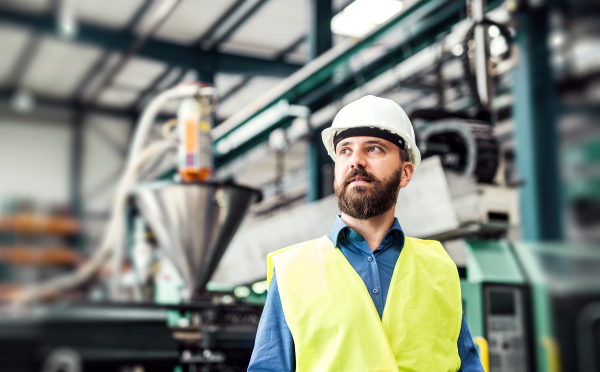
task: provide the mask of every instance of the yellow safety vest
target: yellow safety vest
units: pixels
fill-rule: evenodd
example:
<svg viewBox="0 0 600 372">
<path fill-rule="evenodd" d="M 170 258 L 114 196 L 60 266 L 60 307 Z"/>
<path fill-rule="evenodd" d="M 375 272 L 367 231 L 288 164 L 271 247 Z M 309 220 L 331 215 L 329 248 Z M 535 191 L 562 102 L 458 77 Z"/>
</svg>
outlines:
<svg viewBox="0 0 600 372">
<path fill-rule="evenodd" d="M 294 340 L 296 360 L 296 371 L 333 372 L 401 371 L 406 372 L 456 372 L 460 367 L 457 345 L 462 319 L 460 284 L 456 267 L 439 242 L 406 237 L 404 247 L 394 269 L 383 315 L 381 319 L 363 281 L 340 251 L 336 249 L 326 236 L 277 251 L 268 255 L 268 283 L 276 267 L 278 285 L 284 314 Z"/>
</svg>

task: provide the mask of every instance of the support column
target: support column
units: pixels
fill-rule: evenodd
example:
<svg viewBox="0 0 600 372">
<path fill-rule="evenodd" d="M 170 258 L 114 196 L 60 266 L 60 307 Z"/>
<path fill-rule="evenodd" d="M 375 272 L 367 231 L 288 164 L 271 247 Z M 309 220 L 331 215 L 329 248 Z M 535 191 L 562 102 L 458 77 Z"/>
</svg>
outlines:
<svg viewBox="0 0 600 372">
<path fill-rule="evenodd" d="M 70 202 L 74 217 L 80 221 L 84 219 L 83 181 L 84 138 L 85 120 L 86 114 L 84 108 L 76 108 L 74 116 L 72 120 L 71 139 L 70 166 Z M 83 249 L 84 242 L 82 234 L 78 234 L 75 238 L 73 243 L 79 250 Z"/>
<path fill-rule="evenodd" d="M 307 39 L 309 44 L 309 57 L 311 61 L 332 47 L 332 36 L 330 23 L 332 16 L 332 0 L 309 0 L 309 30 Z M 313 202 L 325 196 L 326 185 L 323 183 L 327 181 L 323 178 L 323 167 L 327 162 L 328 156 L 321 140 L 320 131 L 314 131 L 308 143 L 309 190 L 308 191 L 308 201 Z"/>
<path fill-rule="evenodd" d="M 515 39 L 519 49 L 519 63 L 514 72 L 512 93 L 514 101 L 513 112 L 515 123 L 515 148 L 517 171 L 524 184 L 520 189 L 520 199 L 522 239 L 528 241 L 559 240 L 563 238 L 562 214 L 560 191 L 560 177 L 558 155 L 558 103 L 556 89 L 549 61 L 549 53 L 547 45 L 548 26 L 548 10 L 543 8 L 526 11 L 518 14 L 518 32 Z"/>
<path fill-rule="evenodd" d="M 213 69 L 200 69 L 198 72 L 198 80 L 211 84 L 214 84 L 214 81 L 215 73 Z"/>
<path fill-rule="evenodd" d="M 83 110 L 77 109 L 73 118 L 72 125 L 71 150 L 70 157 L 71 161 L 70 170 L 70 201 L 75 213 L 77 213 L 82 210 L 82 183 L 83 151 L 83 144 L 84 116 Z"/>
<path fill-rule="evenodd" d="M 309 12 L 309 30 L 308 34 L 309 52 L 309 59 L 312 60 L 332 47 L 331 21 L 332 15 L 332 0 L 309 0 L 310 11 Z"/>
<path fill-rule="evenodd" d="M 318 200 L 333 193 L 333 174 L 334 168 L 333 163 L 326 150 L 321 139 L 321 132 L 324 128 L 314 131 L 313 134 L 308 141 L 308 151 L 309 183 L 308 198 L 309 202 Z"/>
</svg>

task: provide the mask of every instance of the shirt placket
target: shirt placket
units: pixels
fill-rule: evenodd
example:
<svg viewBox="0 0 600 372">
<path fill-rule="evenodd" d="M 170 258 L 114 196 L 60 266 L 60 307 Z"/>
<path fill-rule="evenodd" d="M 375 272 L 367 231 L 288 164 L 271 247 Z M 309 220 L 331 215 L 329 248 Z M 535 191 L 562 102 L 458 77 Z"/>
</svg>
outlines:
<svg viewBox="0 0 600 372">
<path fill-rule="evenodd" d="M 383 308 L 383 303 L 381 287 L 377 261 L 375 254 L 369 250 L 364 259 L 366 263 L 369 283 L 370 285 L 368 289 L 375 305 L 381 315 Z M 364 244 L 367 244 L 365 240 Z"/>
</svg>

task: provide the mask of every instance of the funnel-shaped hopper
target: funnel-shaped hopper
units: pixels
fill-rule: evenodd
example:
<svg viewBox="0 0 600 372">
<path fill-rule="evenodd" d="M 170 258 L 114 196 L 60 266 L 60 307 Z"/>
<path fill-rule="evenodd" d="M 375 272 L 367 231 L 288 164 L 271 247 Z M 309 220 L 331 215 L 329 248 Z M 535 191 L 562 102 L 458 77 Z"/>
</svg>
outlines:
<svg viewBox="0 0 600 372">
<path fill-rule="evenodd" d="M 192 293 L 204 290 L 206 285 L 216 268 L 233 236 L 240 225 L 250 205 L 259 200 L 261 196 L 260 191 L 240 186 L 213 182 L 193 183 L 157 183 L 138 188 L 134 193 L 137 204 L 144 218 L 152 229 L 160 247 L 169 257 L 180 273 Z"/>
</svg>

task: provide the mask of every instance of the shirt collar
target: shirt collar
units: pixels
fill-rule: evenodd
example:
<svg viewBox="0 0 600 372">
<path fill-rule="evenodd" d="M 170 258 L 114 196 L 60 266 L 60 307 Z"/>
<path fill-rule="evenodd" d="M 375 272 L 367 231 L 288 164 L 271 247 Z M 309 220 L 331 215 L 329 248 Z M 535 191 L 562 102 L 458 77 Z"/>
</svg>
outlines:
<svg viewBox="0 0 600 372">
<path fill-rule="evenodd" d="M 362 237 L 358 233 L 353 230 L 342 220 L 340 215 L 338 215 L 335 220 L 331 229 L 327 237 L 331 240 L 335 247 L 338 247 L 339 242 L 351 236 L 355 236 Z M 402 229 L 397 218 L 394 218 L 394 222 L 384 237 L 384 240 L 391 238 L 389 237 L 396 239 L 396 242 L 400 242 L 399 247 L 402 248 L 404 244 L 404 234 Z"/>
</svg>

